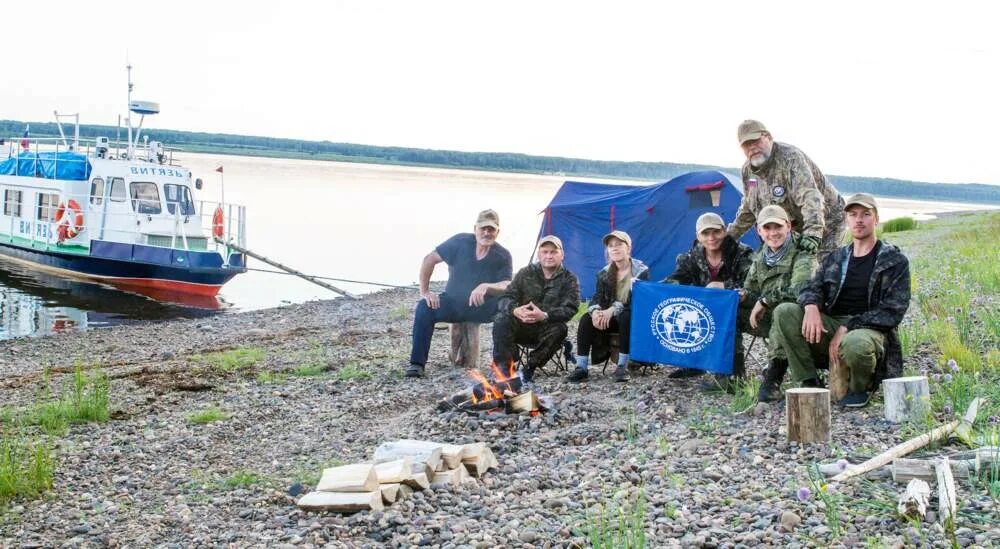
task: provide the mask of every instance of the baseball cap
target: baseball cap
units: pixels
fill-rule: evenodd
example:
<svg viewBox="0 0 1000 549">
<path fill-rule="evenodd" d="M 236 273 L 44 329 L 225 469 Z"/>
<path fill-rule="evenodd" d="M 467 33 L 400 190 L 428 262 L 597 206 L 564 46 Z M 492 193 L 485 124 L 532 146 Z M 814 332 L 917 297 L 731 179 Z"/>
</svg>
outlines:
<svg viewBox="0 0 1000 549">
<path fill-rule="evenodd" d="M 615 238 L 624 242 L 631 248 L 632 246 L 632 241 L 630 236 L 626 232 L 619 230 L 614 230 L 603 237 L 603 244 L 607 247 L 608 242 L 611 238 Z"/>
<path fill-rule="evenodd" d="M 696 233 L 700 234 L 707 229 L 713 228 L 725 230 L 725 225 L 722 218 L 716 213 L 709 212 L 701 215 L 697 220 L 696 225 Z"/>
<path fill-rule="evenodd" d="M 765 133 L 769 133 L 764 124 L 756 120 L 749 119 L 744 121 L 739 125 L 738 132 L 738 140 L 741 145 L 749 141 L 755 140 L 762 136 Z"/>
<path fill-rule="evenodd" d="M 559 250 L 563 250 L 563 245 L 561 241 L 557 236 L 552 235 L 548 235 L 539 240 L 537 247 L 538 248 L 547 243 L 551 243 Z"/>
<path fill-rule="evenodd" d="M 877 212 L 877 203 L 874 197 L 867 193 L 857 193 L 850 196 L 846 201 L 844 209 L 846 211 L 851 205 L 859 205 Z"/>
<path fill-rule="evenodd" d="M 784 209 L 777 205 L 772 204 L 764 207 L 757 215 L 757 224 L 760 228 L 769 223 L 784 224 L 790 221 L 789 217 Z"/>
<path fill-rule="evenodd" d="M 480 212 L 478 215 L 475 225 L 477 229 L 487 226 L 493 227 L 495 229 L 499 230 L 499 218 L 497 212 L 491 209 L 487 209 Z"/>
</svg>

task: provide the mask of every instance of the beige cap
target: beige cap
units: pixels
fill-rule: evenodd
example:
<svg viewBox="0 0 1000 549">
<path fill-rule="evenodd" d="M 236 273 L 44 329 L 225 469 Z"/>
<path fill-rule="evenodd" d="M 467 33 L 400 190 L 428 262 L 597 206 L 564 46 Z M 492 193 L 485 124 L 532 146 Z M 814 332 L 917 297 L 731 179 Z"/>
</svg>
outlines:
<svg viewBox="0 0 1000 549">
<path fill-rule="evenodd" d="M 877 203 L 874 197 L 867 193 L 857 193 L 850 196 L 846 201 L 844 210 L 846 211 L 851 205 L 859 205 L 877 212 Z"/>
<path fill-rule="evenodd" d="M 757 215 L 757 224 L 760 228 L 769 223 L 784 224 L 791 221 L 784 208 L 774 204 L 763 207 Z"/>
<path fill-rule="evenodd" d="M 749 141 L 755 140 L 759 138 L 765 133 L 769 133 L 764 124 L 758 121 L 749 119 L 744 121 L 739 125 L 738 132 L 738 140 L 741 145 Z"/>
<path fill-rule="evenodd" d="M 701 215 L 697 220 L 696 225 L 696 233 L 701 234 L 704 230 L 712 228 L 716 229 L 725 230 L 725 224 L 720 216 L 715 213 L 710 212 Z"/>
<path fill-rule="evenodd" d="M 626 232 L 619 230 L 614 230 L 603 237 L 603 244 L 607 247 L 608 242 L 611 238 L 615 238 L 624 242 L 631 248 L 632 246 L 632 241 L 630 236 Z"/>
<path fill-rule="evenodd" d="M 541 248 L 542 245 L 549 243 L 553 244 L 558 250 L 563 250 L 563 245 L 561 241 L 557 236 L 552 235 L 548 235 L 540 239 L 538 243 L 537 248 Z"/>
<path fill-rule="evenodd" d="M 487 209 L 480 212 L 478 215 L 475 226 L 478 229 L 487 226 L 493 227 L 495 229 L 499 230 L 499 218 L 497 212 L 491 209 Z"/>
</svg>

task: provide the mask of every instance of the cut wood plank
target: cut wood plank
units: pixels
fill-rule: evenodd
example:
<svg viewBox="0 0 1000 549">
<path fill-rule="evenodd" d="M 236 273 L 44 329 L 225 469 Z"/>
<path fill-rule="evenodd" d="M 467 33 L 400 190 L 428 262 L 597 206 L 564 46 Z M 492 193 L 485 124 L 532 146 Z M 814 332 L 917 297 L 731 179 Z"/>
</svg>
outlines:
<svg viewBox="0 0 1000 549">
<path fill-rule="evenodd" d="M 317 486 L 317 491 L 336 492 L 371 492 L 377 490 L 379 484 L 374 465 L 368 464 L 351 464 L 342 466 L 324 469 L 322 476 Z"/>
<path fill-rule="evenodd" d="M 426 473 L 414 473 L 410 478 L 403 481 L 403 484 L 415 489 L 420 490 L 427 489 L 430 485 L 430 480 Z"/>
<path fill-rule="evenodd" d="M 539 410 L 540 404 L 536 394 L 532 391 L 526 391 L 508 399 L 507 404 L 510 411 L 518 413 L 525 412 L 530 412 Z"/>
<path fill-rule="evenodd" d="M 397 460 L 409 456 L 415 462 L 425 462 L 432 470 L 436 469 L 440 461 L 443 444 L 434 442 L 404 439 L 383 443 L 376 448 L 373 460 L 377 463 Z"/>
<path fill-rule="evenodd" d="M 463 461 L 472 462 L 488 448 L 485 442 L 476 442 L 463 445 Z"/>
<path fill-rule="evenodd" d="M 377 489 L 370 492 L 330 492 L 316 491 L 308 493 L 298 500 L 297 504 L 301 509 L 317 511 L 352 512 L 366 510 L 384 510 L 382 491 Z"/>
<path fill-rule="evenodd" d="M 947 437 L 949 433 L 960 423 L 956 420 L 944 425 L 940 426 L 929 432 L 902 443 L 860 464 L 849 467 L 843 472 L 831 478 L 831 482 L 840 482 L 857 475 L 863 474 L 887 464 L 896 458 L 904 456 L 934 441 Z"/>
<path fill-rule="evenodd" d="M 897 509 L 899 514 L 904 517 L 913 518 L 917 517 L 921 518 L 925 517 L 930 498 L 930 486 L 923 480 L 915 478 L 910 480 L 904 492 L 899 498 Z"/>
<path fill-rule="evenodd" d="M 908 376 L 910 377 L 890 378 L 882 381 L 884 400 L 884 418 L 897 424 L 911 419 L 923 419 L 930 407 L 929 386 L 926 376 Z"/>
<path fill-rule="evenodd" d="M 494 469 L 498 467 L 498 463 L 491 450 L 487 446 L 479 455 L 475 460 L 464 460 L 463 463 L 470 474 L 474 477 L 479 478 L 489 470 Z"/>
<path fill-rule="evenodd" d="M 412 496 L 413 492 L 413 488 L 405 484 L 400 484 L 397 496 L 397 501 L 401 501 L 408 498 Z"/>
<path fill-rule="evenodd" d="M 827 389 L 803 387 L 786 390 L 786 406 L 787 440 L 802 443 L 827 443 L 830 439 L 830 427 L 831 423 L 830 408 L 830 401 L 831 393 Z"/>
<path fill-rule="evenodd" d="M 412 473 L 412 458 L 407 456 L 397 460 L 376 464 L 375 469 L 376 475 L 380 484 L 399 483 L 409 478 Z"/>
<path fill-rule="evenodd" d="M 382 498 L 384 503 L 389 504 L 394 503 L 398 499 L 400 484 L 398 483 L 392 483 L 388 484 L 381 484 L 380 487 Z"/>
<path fill-rule="evenodd" d="M 460 466 L 465 454 L 465 448 L 463 445 L 445 444 L 442 448 L 441 456 L 443 461 L 448 469 L 454 469 Z"/>
<path fill-rule="evenodd" d="M 465 479 L 469 478 L 467 473 L 464 467 L 460 467 L 456 469 L 449 470 L 436 474 L 433 483 L 430 485 L 434 487 L 441 486 L 445 486 L 454 488 L 460 486 Z"/>
<path fill-rule="evenodd" d="M 899 483 L 906 483 L 914 479 L 919 479 L 925 481 L 935 481 L 937 476 L 935 460 L 925 460 L 917 459 L 897 458 L 892 461 L 891 470 L 893 481 Z M 962 478 L 966 478 L 971 474 L 977 473 L 979 469 L 975 459 L 969 460 L 950 460 L 953 475 Z"/>
<path fill-rule="evenodd" d="M 938 461 L 936 469 L 937 477 L 938 503 L 939 503 L 938 514 L 938 519 L 941 524 L 945 524 L 950 519 L 954 519 L 957 510 L 956 491 L 951 469 L 948 458 L 945 457 Z"/>
</svg>

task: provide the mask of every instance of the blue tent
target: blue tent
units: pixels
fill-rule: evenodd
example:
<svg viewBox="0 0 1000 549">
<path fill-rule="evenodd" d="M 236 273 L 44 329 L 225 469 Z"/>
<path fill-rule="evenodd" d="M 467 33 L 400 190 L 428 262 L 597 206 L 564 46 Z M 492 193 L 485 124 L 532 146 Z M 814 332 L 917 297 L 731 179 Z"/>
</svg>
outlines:
<svg viewBox="0 0 1000 549">
<path fill-rule="evenodd" d="M 565 250 L 565 266 L 580 279 L 582 298 L 589 299 L 595 290 L 596 274 L 606 264 L 602 237 L 613 229 L 625 230 L 633 240 L 633 256 L 645 262 L 650 268 L 650 281 L 660 281 L 674 270 L 677 255 L 689 249 L 695 239 L 695 224 L 698 217 L 705 212 L 717 212 L 727 223 L 733 220 L 743 195 L 728 177 L 719 171 L 698 171 L 678 176 L 665 183 L 646 186 L 590 183 L 568 181 L 564 183 L 543 213 L 544 217 L 538 238 L 552 233 L 562 240 Z M 750 230 L 741 240 L 755 249 L 761 240 Z"/>
</svg>

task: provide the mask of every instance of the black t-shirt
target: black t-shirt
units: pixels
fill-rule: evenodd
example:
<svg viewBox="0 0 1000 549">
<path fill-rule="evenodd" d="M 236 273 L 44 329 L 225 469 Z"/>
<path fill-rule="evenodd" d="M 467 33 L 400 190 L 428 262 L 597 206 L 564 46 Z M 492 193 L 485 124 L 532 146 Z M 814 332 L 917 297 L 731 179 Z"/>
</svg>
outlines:
<svg viewBox="0 0 1000 549">
<path fill-rule="evenodd" d="M 449 267 L 449 275 L 445 292 L 465 302 L 475 287 L 482 283 L 493 283 L 512 279 L 512 256 L 504 247 L 496 243 L 491 246 L 486 256 L 478 261 L 476 257 L 476 239 L 473 233 L 459 233 L 437 246 L 436 251 Z"/>
<path fill-rule="evenodd" d="M 868 297 L 868 288 L 877 255 L 882 241 L 878 241 L 871 251 L 863 256 L 851 256 L 848 265 L 846 275 L 837 299 L 829 314 L 832 316 L 851 315 L 851 316 L 863 313 L 869 310 Z"/>
</svg>

